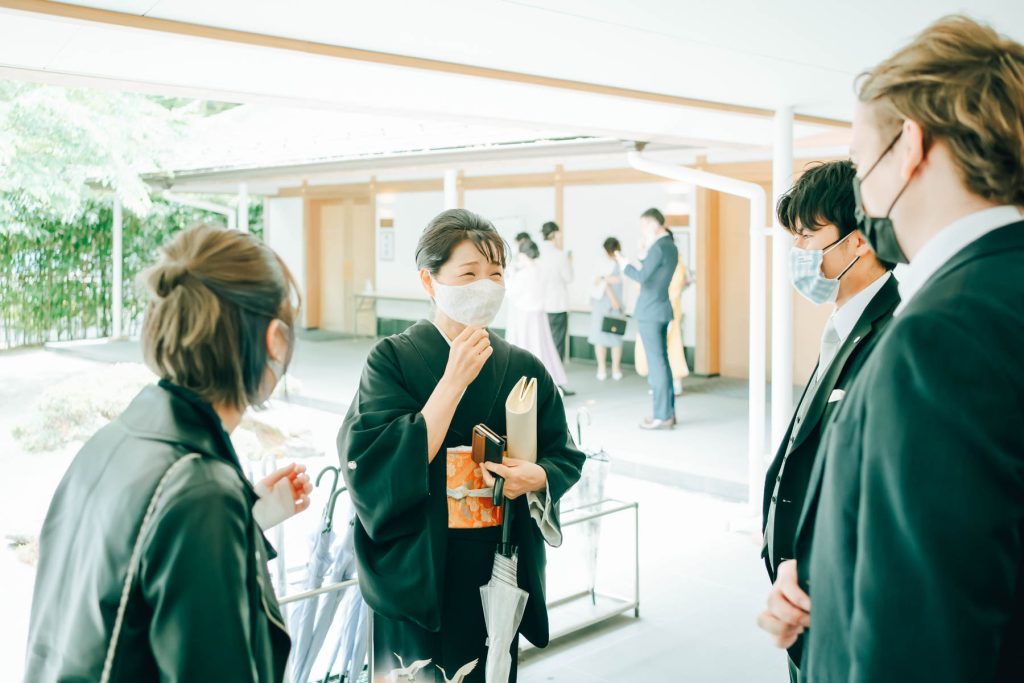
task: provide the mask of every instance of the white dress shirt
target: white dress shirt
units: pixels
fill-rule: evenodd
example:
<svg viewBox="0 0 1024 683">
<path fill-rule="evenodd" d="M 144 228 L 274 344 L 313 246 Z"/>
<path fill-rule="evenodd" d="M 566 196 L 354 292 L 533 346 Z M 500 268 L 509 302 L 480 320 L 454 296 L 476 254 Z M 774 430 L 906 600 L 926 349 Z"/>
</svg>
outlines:
<svg viewBox="0 0 1024 683">
<path fill-rule="evenodd" d="M 540 256 L 537 262 L 540 272 L 540 278 L 543 286 L 544 304 L 544 310 L 549 313 L 560 313 L 567 312 L 569 307 L 569 300 L 568 285 L 573 279 L 573 270 L 571 261 L 568 255 L 551 241 L 543 241 L 539 246 Z"/>
<path fill-rule="evenodd" d="M 932 276 L 957 254 L 969 245 L 994 230 L 1022 220 L 1022 214 L 1016 206 L 1006 205 L 982 210 L 968 215 L 955 221 L 938 233 L 924 246 L 902 273 L 899 286 L 902 301 L 896 310 L 894 315 L 899 315 L 916 294 L 925 286 Z"/>
<path fill-rule="evenodd" d="M 818 382 L 825 373 L 839 348 L 848 338 L 862 315 L 873 299 L 892 276 L 891 272 L 886 272 L 835 310 L 829 319 L 823 332 L 817 377 Z"/>
</svg>

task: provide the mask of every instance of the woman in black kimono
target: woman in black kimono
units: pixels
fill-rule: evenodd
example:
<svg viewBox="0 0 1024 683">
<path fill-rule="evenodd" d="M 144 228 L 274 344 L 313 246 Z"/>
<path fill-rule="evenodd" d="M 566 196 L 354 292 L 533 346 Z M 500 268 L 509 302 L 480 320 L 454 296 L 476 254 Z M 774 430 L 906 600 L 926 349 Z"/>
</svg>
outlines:
<svg viewBox="0 0 1024 683">
<path fill-rule="evenodd" d="M 530 594 L 519 632 L 538 648 L 548 645 L 549 633 L 544 591 L 545 541 L 556 547 L 561 542 L 556 503 L 579 478 L 584 457 L 571 440 L 558 390 L 538 359 L 486 330 L 503 302 L 506 245 L 489 221 L 461 208 L 439 214 L 426 228 L 415 252 L 423 286 L 436 304 L 435 321 L 419 321 L 404 333 L 383 339 L 370 352 L 358 390 L 338 437 L 340 460 L 356 511 L 355 546 L 362 592 L 374 615 L 374 663 L 378 677 L 400 667 L 398 655 L 407 667 L 413 661 L 432 660 L 418 680 L 444 680 L 435 665 L 443 666 L 449 675 L 475 659 L 480 663 L 466 682 L 483 681 L 487 638 L 479 588 L 489 581 L 500 530 L 486 509 L 476 516 L 475 528 L 467 528 L 449 511 L 457 507 L 449 496 L 453 463 L 450 449 L 471 445 L 473 427 L 482 423 L 498 434 L 505 435 L 505 400 L 522 376 L 537 378 L 537 463 L 507 459 L 504 465 L 488 463 L 480 478 L 489 485 L 491 472 L 505 476 L 506 505 L 512 509 L 513 539 L 519 548 L 518 585 Z M 511 682 L 516 678 L 516 647 L 514 643 Z"/>
</svg>

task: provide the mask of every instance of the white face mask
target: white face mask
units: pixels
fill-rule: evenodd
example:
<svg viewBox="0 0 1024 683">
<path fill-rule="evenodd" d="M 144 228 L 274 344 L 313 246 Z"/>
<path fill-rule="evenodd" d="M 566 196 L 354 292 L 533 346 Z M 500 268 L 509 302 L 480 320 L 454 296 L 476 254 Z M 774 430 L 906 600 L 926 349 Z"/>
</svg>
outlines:
<svg viewBox="0 0 1024 683">
<path fill-rule="evenodd" d="M 493 321 L 502 304 L 506 289 L 501 285 L 489 279 L 481 279 L 463 286 L 448 286 L 433 279 L 434 298 L 438 308 L 454 321 L 469 326 L 487 326 Z"/>
</svg>

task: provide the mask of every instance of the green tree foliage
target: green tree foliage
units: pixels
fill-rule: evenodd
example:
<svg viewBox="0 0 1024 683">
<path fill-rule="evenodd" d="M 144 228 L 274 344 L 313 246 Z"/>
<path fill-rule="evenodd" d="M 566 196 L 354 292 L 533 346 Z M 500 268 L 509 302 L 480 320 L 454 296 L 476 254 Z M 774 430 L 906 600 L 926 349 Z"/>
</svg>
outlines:
<svg viewBox="0 0 1024 683">
<path fill-rule="evenodd" d="M 68 89 L 34 84 L 0 81 L 0 232 L 26 232 L 78 219 L 87 211 L 94 186 L 116 191 L 130 212 L 144 214 L 150 206 L 149 190 L 139 173 L 162 170 L 162 160 L 184 132 L 191 115 L 187 107 L 168 108 L 155 99 L 136 94 L 82 89 Z"/>
<path fill-rule="evenodd" d="M 136 285 L 137 275 L 154 260 L 158 249 L 173 233 L 197 222 L 222 223 L 224 217 L 154 199 L 140 174 L 164 170 L 162 163 L 194 119 L 219 112 L 233 105 L 96 90 L 73 89 L 0 81 L 0 349 L 48 341 L 103 337 L 112 333 L 112 194 L 117 193 L 125 207 L 123 228 L 124 318 L 129 335 L 138 326 L 145 302 Z M 262 207 L 255 201 L 250 212 L 250 230 L 261 235 Z"/>
</svg>

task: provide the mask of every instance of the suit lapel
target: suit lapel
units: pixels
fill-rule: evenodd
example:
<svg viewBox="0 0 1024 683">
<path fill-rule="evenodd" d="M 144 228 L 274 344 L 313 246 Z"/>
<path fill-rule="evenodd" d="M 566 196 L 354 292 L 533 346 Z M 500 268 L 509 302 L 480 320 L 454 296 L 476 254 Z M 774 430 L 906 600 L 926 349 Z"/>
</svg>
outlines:
<svg viewBox="0 0 1024 683">
<path fill-rule="evenodd" d="M 868 333 L 878 334 L 873 328 L 891 315 L 893 310 L 899 304 L 898 284 L 894 277 L 891 278 L 875 297 L 862 315 L 851 337 L 864 336 Z M 796 537 L 798 544 L 803 534 L 805 520 L 814 518 L 814 512 L 817 505 L 826 458 L 820 452 L 816 455 L 809 479 L 806 500 L 797 526 Z M 849 356 L 856 344 L 843 356 L 843 366 L 849 360 Z M 838 362 L 834 362 L 829 374 L 840 366 Z M 866 322 L 868 331 L 862 334 L 862 325 Z M 838 373 L 831 383 L 833 388 L 839 377 Z M 840 360 L 838 355 L 835 360 Z"/>
<path fill-rule="evenodd" d="M 816 386 L 813 395 L 805 406 L 800 406 L 803 412 L 792 449 L 797 448 L 807 439 L 817 425 L 838 382 L 842 375 L 851 356 L 863 340 L 871 331 L 878 319 L 890 313 L 898 302 L 898 284 L 891 275 L 889 280 L 878 292 L 858 320 L 853 330 L 837 352 L 823 376 Z"/>
</svg>

